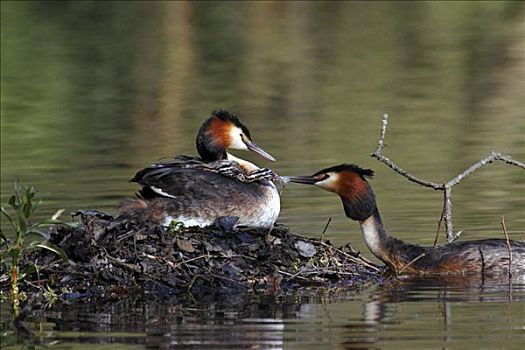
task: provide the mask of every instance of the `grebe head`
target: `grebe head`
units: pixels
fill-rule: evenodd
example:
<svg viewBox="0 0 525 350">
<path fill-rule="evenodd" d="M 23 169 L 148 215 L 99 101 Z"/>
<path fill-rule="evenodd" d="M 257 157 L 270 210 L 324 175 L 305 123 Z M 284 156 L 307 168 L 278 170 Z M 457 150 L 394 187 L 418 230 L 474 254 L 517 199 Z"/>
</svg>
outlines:
<svg viewBox="0 0 525 350">
<path fill-rule="evenodd" d="M 305 184 L 312 184 L 339 195 L 342 201 L 346 215 L 353 220 L 363 221 L 372 215 L 377 208 L 374 194 L 366 178 L 371 178 L 374 174 L 373 170 L 360 168 L 359 166 L 352 164 L 342 164 L 321 170 L 310 176 L 291 176 L 287 179 L 293 182 Z"/>
<path fill-rule="evenodd" d="M 268 160 L 275 161 L 275 158 L 254 143 L 251 139 L 250 132 L 239 120 L 235 115 L 223 110 L 217 110 L 212 112 L 210 117 L 204 122 L 199 131 L 197 136 L 196 143 L 198 152 L 202 159 L 206 161 L 213 161 L 221 159 L 226 159 L 226 149 L 230 148 L 234 149 L 249 150 L 260 155 Z"/>
</svg>

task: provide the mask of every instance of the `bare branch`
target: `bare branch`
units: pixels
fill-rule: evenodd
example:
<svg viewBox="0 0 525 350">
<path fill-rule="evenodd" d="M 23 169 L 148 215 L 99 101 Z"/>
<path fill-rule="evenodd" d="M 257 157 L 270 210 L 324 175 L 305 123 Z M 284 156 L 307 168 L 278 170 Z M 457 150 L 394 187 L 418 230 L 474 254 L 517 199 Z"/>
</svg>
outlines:
<svg viewBox="0 0 525 350">
<path fill-rule="evenodd" d="M 491 151 L 487 156 L 481 159 L 477 162 L 452 179 L 445 184 L 451 187 L 457 184 L 466 177 L 475 171 L 483 166 L 491 163 L 495 161 L 495 160 L 499 160 L 504 162 L 508 164 L 514 165 L 525 169 L 525 164 L 521 162 L 514 160 L 509 156 L 503 155 L 500 153 L 493 151 Z"/>
<path fill-rule="evenodd" d="M 423 180 L 409 173 L 398 166 L 392 161 L 387 157 L 382 154 L 382 151 L 385 146 L 384 142 L 386 134 L 386 130 L 388 123 L 388 114 L 383 114 L 382 119 L 381 135 L 375 150 L 371 155 L 372 157 L 376 158 L 401 175 L 407 178 L 408 180 L 436 190 L 443 190 L 445 185 L 436 183 Z"/>
<path fill-rule="evenodd" d="M 512 159 L 509 155 L 504 155 L 493 150 L 489 154 L 472 165 L 457 176 L 446 182 L 441 183 L 433 182 L 421 179 L 411 174 L 400 167 L 382 153 L 385 146 L 385 140 L 388 123 L 388 114 L 382 114 L 382 122 L 381 131 L 377 146 L 371 156 L 377 159 L 410 181 L 417 183 L 423 186 L 439 190 L 444 192 L 444 204 L 441 218 L 438 223 L 438 228 L 436 234 L 436 242 L 439 233 L 439 229 L 442 219 L 445 223 L 447 239 L 449 243 L 458 239 L 462 231 L 454 233 L 452 222 L 452 202 L 451 197 L 452 187 L 460 183 L 465 178 L 478 169 L 497 160 L 525 169 L 525 163 Z"/>
<path fill-rule="evenodd" d="M 449 186 L 447 182 L 444 191 L 444 197 L 445 203 L 443 216 L 444 218 L 446 228 L 447 240 L 450 243 L 458 239 L 463 231 L 459 231 L 455 233 L 453 232 L 452 217 L 452 200 L 451 196 L 452 186 Z"/>
</svg>

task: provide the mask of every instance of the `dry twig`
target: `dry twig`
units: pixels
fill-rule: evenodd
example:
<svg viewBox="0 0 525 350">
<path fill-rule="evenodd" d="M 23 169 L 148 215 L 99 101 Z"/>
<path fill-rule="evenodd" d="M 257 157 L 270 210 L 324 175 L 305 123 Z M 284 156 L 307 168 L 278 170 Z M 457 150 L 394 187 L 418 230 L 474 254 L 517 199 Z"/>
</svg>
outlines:
<svg viewBox="0 0 525 350">
<path fill-rule="evenodd" d="M 321 243 L 324 242 L 324 236 L 332 219 L 330 216 L 329 219 L 328 219 L 326 224 L 321 234 L 320 241 Z"/>
<path fill-rule="evenodd" d="M 417 256 L 417 257 L 413 259 L 399 270 L 399 271 L 396 272 L 397 275 L 399 275 L 404 271 L 410 266 L 418 260 L 426 255 L 425 253 L 421 253 L 421 254 Z"/>
<path fill-rule="evenodd" d="M 512 252 L 508 234 L 507 233 L 504 216 L 502 216 L 502 220 L 501 223 L 506 240 L 509 256 L 509 270 L 508 272 L 509 276 L 509 280 L 510 280 L 512 275 L 511 271 L 512 261 Z"/>
<path fill-rule="evenodd" d="M 402 169 L 390 159 L 383 155 L 382 151 L 385 146 L 385 139 L 388 122 L 388 114 L 383 114 L 382 119 L 382 124 L 380 137 L 376 148 L 371 156 L 382 162 L 395 171 L 409 180 L 424 186 L 439 190 L 444 192 L 444 206 L 442 214 L 445 222 L 447 238 L 447 242 L 453 242 L 458 238 L 462 231 L 454 233 L 452 223 L 452 206 L 451 195 L 452 187 L 456 185 L 469 175 L 478 169 L 497 160 L 525 169 L 525 163 L 512 159 L 510 156 L 504 155 L 493 150 L 489 154 L 466 169 L 461 173 L 447 182 L 440 183 L 428 181 L 419 178 Z"/>
<path fill-rule="evenodd" d="M 438 241 L 440 231 L 442 222 L 444 218 L 444 216 L 446 201 L 445 197 L 444 195 L 443 208 L 440 217 L 437 224 L 436 233 L 434 241 L 433 246 L 437 246 L 436 245 Z"/>
</svg>

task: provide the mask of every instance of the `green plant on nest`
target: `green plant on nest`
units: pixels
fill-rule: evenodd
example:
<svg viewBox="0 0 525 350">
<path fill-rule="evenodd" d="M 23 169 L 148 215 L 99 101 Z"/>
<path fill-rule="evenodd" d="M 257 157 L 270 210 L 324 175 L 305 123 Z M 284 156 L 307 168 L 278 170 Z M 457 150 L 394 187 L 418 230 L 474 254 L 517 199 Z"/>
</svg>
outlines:
<svg viewBox="0 0 525 350">
<path fill-rule="evenodd" d="M 168 231 L 173 234 L 179 234 L 184 230 L 185 226 L 183 222 L 175 221 L 172 220 L 169 225 L 168 227 Z"/>
<path fill-rule="evenodd" d="M 20 264 L 22 257 L 27 253 L 36 249 L 46 249 L 52 251 L 63 259 L 68 260 L 67 256 L 61 248 L 49 242 L 46 234 L 42 231 L 42 227 L 56 224 L 62 224 L 62 222 L 54 219 L 48 219 L 32 223 L 31 218 L 34 213 L 42 204 L 42 200 L 37 198 L 35 189 L 31 186 L 24 186 L 15 181 L 14 190 L 14 194 L 8 199 L 9 211 L 3 204 L 0 209 L 2 215 L 6 220 L 6 225 L 12 233 L 13 239 L 9 239 L 4 231 L 0 228 L 0 253 L 2 269 L 7 272 L 10 280 L 13 312 L 16 317 L 19 312 L 19 307 L 21 296 L 19 292 L 19 284 L 28 275 L 37 270 L 37 266 L 33 263 L 28 265 L 21 269 Z"/>
<path fill-rule="evenodd" d="M 43 295 L 46 301 L 46 307 L 50 307 L 51 306 L 57 301 L 58 297 L 58 295 L 55 290 L 48 285 L 44 288 Z"/>
</svg>

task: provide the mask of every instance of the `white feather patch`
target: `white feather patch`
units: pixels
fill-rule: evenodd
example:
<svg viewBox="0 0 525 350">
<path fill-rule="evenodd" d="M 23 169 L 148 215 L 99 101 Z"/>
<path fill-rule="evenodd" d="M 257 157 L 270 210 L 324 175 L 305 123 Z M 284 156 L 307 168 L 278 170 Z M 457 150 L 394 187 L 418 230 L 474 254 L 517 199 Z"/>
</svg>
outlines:
<svg viewBox="0 0 525 350">
<path fill-rule="evenodd" d="M 153 186 L 149 186 L 153 191 L 163 196 L 171 198 L 176 198 L 176 197 L 165 192 L 159 188 Z"/>
<path fill-rule="evenodd" d="M 169 226 L 172 221 L 178 222 L 182 222 L 183 223 L 185 227 L 190 227 L 194 226 L 203 227 L 209 226 L 214 223 L 212 221 L 199 218 L 189 218 L 182 216 L 173 217 L 175 216 L 166 215 L 162 223 L 163 226 Z"/>
<path fill-rule="evenodd" d="M 254 164 L 250 162 L 234 156 L 228 153 L 227 154 L 227 158 L 228 160 L 237 162 L 243 169 L 247 175 L 253 171 L 260 169 L 259 167 L 258 167 Z"/>
<path fill-rule="evenodd" d="M 338 174 L 332 172 L 328 173 L 329 177 L 324 180 L 315 183 L 315 185 L 324 189 L 328 191 L 335 192 L 335 191 L 337 187 L 338 178 Z"/>
<path fill-rule="evenodd" d="M 244 150 L 248 149 L 246 145 L 243 141 L 241 135 L 243 133 L 241 129 L 237 127 L 233 126 L 230 131 L 230 140 L 231 140 L 230 144 L 228 148 Z"/>
</svg>

